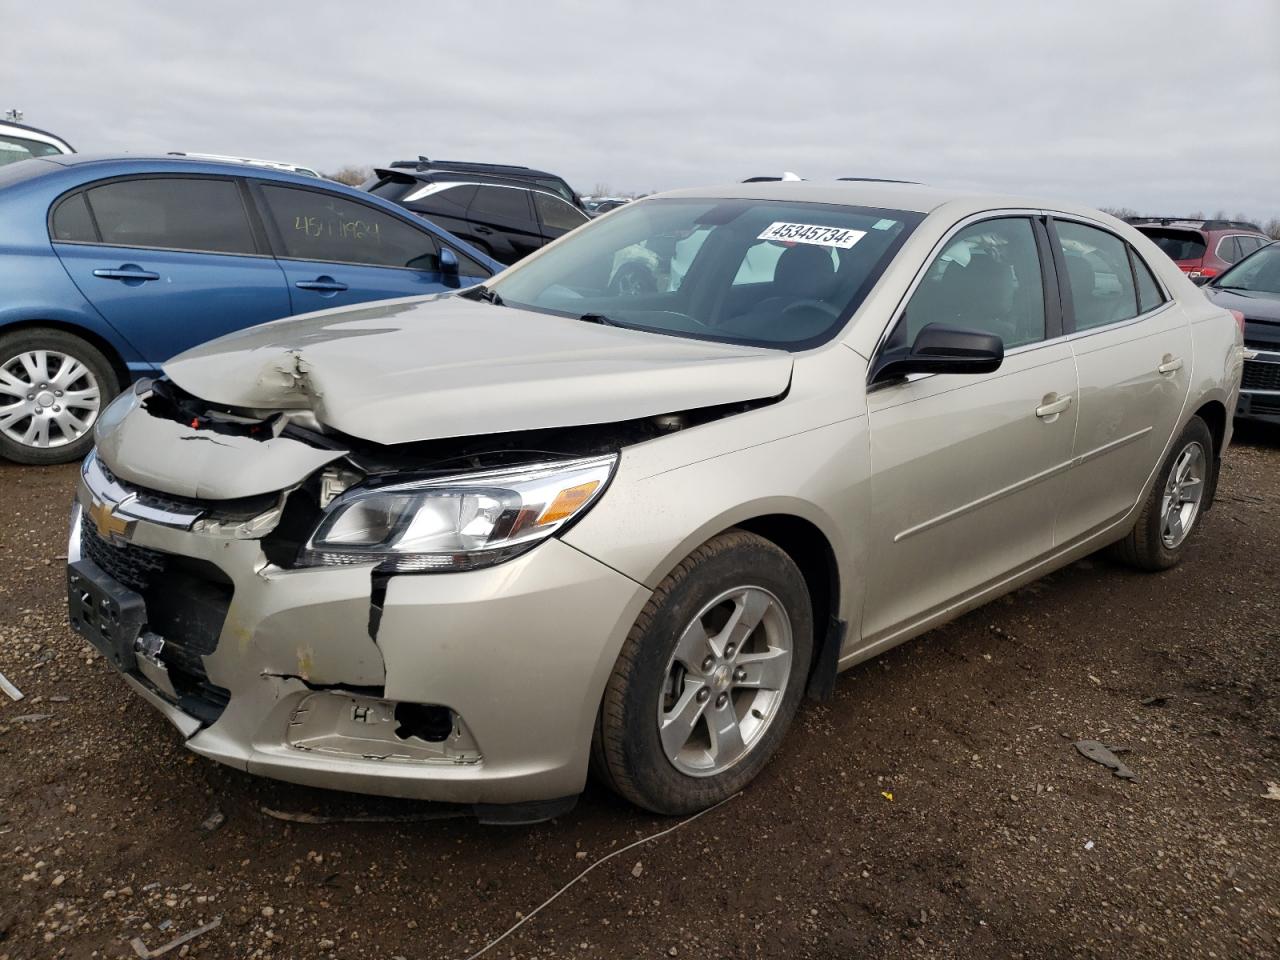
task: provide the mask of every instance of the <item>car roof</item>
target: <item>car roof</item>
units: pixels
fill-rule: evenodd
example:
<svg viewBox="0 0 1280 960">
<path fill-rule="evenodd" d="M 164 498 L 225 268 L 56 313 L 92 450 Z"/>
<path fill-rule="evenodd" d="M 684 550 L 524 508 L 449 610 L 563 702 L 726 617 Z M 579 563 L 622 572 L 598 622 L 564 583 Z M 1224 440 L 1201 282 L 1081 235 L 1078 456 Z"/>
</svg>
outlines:
<svg viewBox="0 0 1280 960">
<path fill-rule="evenodd" d="M 425 157 L 414 161 L 394 161 L 387 167 L 391 169 L 425 173 L 435 171 L 470 172 L 501 176 L 505 175 L 519 178 L 540 177 L 557 180 L 563 182 L 563 178 L 553 173 L 521 165 L 500 164 L 485 162 L 430 160 Z"/>
<path fill-rule="evenodd" d="M 380 167 L 374 169 L 374 176 L 381 178 L 406 177 L 423 183 L 444 182 L 471 183 L 513 187 L 532 191 L 551 192 L 549 187 L 535 182 L 535 177 L 540 175 L 531 172 L 525 175 L 509 173 L 501 174 L 472 169 L 441 169 L 435 168 L 423 170 L 398 167 Z M 561 179 L 551 175 L 551 179 Z"/>
<path fill-rule="evenodd" d="M 669 191 L 653 196 L 661 198 L 744 199 L 812 202 L 897 210 L 928 214 L 946 205 L 957 209 L 960 215 L 990 209 L 1048 209 L 1097 217 L 1097 210 L 1079 205 L 1023 197 L 976 193 L 895 181 L 803 180 L 738 183 L 706 188 L 692 188 Z"/>
</svg>

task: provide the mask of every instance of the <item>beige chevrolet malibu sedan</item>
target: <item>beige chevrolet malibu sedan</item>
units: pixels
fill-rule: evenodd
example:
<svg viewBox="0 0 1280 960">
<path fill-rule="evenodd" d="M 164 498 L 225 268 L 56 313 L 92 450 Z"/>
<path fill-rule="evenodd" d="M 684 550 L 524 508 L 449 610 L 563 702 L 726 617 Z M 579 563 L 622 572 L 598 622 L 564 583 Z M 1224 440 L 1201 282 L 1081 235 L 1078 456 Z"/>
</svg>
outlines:
<svg viewBox="0 0 1280 960">
<path fill-rule="evenodd" d="M 324 787 L 469 804 L 484 821 L 528 822 L 564 811 L 592 771 L 636 805 L 671 815 L 701 809 L 745 787 L 780 745 L 803 696 L 827 696 L 839 672 L 1103 546 L 1152 572 L 1179 562 L 1211 504 L 1241 375 L 1242 331 L 1140 233 L 1097 211 L 1040 201 L 954 194 L 903 184 L 783 182 L 675 192 L 630 204 L 579 229 L 481 287 L 287 319 L 230 335 L 171 360 L 162 379 L 140 382 L 104 413 L 78 491 L 67 566 L 71 621 L 199 754 L 255 774 Z"/>
</svg>

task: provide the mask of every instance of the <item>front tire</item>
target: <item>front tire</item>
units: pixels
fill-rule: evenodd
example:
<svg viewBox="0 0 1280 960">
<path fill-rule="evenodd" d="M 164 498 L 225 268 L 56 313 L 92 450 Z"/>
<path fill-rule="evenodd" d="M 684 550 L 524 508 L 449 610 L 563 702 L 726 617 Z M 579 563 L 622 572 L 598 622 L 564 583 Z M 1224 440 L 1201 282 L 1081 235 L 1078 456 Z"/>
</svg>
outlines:
<svg viewBox="0 0 1280 960">
<path fill-rule="evenodd" d="M 1210 504 L 1215 453 L 1212 433 L 1202 419 L 1193 416 L 1171 448 L 1132 531 L 1116 545 L 1116 554 L 1127 563 L 1145 571 L 1165 571 L 1179 563 L 1204 511 Z"/>
<path fill-rule="evenodd" d="M 600 778 L 630 802 L 657 813 L 679 815 L 701 810 L 738 792 L 761 771 L 783 738 L 801 699 L 811 657 L 813 628 L 810 598 L 803 576 L 789 556 L 772 542 L 745 531 L 731 529 L 698 548 L 658 586 L 630 632 L 605 691 L 593 751 L 593 763 Z"/>
<path fill-rule="evenodd" d="M 28 328 L 0 335 L 0 456 L 22 464 L 43 465 L 67 462 L 83 458 L 93 444 L 93 427 L 100 413 L 120 390 L 119 379 L 107 358 L 94 345 L 67 331 L 48 328 Z"/>
</svg>

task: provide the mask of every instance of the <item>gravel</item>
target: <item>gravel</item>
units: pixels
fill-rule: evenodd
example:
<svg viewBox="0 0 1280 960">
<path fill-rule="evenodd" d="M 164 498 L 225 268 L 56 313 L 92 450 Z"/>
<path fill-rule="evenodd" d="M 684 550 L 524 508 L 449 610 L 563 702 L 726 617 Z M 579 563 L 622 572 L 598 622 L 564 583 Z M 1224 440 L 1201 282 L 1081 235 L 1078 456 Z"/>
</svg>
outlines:
<svg viewBox="0 0 1280 960">
<path fill-rule="evenodd" d="M 805 706 L 778 757 L 748 792 L 681 830 L 604 864 L 486 956 L 490 957 L 1133 958 L 1224 958 L 1280 956 L 1280 530 L 1280 431 L 1242 428 L 1225 464 L 1219 496 L 1182 566 L 1160 576 L 1133 573 L 1100 556 L 1091 557 L 843 675 L 831 702 Z M 466 819 L 400 820 L 424 805 L 315 790 L 257 779 L 188 754 L 174 730 L 134 696 L 64 623 L 64 538 L 74 466 L 42 470 L 0 464 L 0 555 L 9 574 L 1 586 L 0 671 L 27 696 L 21 703 L 0 697 L 0 958 L 134 958 L 133 938 L 154 949 L 219 918 L 222 922 L 166 957 L 464 958 L 497 936 L 598 858 L 670 825 L 591 787 L 573 814 L 533 828 L 486 828 Z M 1129 748 L 1120 757 L 1140 778 L 1130 783 L 1076 752 L 1078 739 Z M 263 807 L 339 821 L 297 824 L 265 816 Z"/>
</svg>

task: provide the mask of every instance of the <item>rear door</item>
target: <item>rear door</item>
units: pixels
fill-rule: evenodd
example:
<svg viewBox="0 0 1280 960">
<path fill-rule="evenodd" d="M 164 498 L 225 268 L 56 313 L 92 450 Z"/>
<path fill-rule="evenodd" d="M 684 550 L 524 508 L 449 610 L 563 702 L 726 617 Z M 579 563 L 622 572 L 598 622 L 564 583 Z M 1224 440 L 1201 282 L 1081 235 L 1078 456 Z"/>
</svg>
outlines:
<svg viewBox="0 0 1280 960">
<path fill-rule="evenodd" d="M 1080 380 L 1077 427 L 1070 481 L 1062 495 L 1056 540 L 1063 543 L 1091 534 L 1119 519 L 1133 507 L 1172 438 L 1188 395 L 1193 364 L 1191 328 L 1182 310 L 1161 287 L 1144 260 L 1122 238 L 1093 224 L 1055 218 L 1049 221 L 1064 303 L 1064 317 Z"/>
<path fill-rule="evenodd" d="M 589 218 L 580 210 L 560 198 L 544 192 L 536 191 L 532 194 L 536 212 L 539 219 L 542 237 L 548 242 L 558 238 L 573 229 L 587 222 Z"/>
<path fill-rule="evenodd" d="M 97 182 L 59 199 L 49 218 L 54 250 L 87 300 L 154 366 L 193 345 L 244 327 L 289 315 L 290 303 L 284 276 L 251 224 L 242 183 L 235 177 L 173 176 L 148 175 Z"/>
<path fill-rule="evenodd" d="M 459 253 L 459 277 L 446 276 L 440 269 L 441 241 L 425 227 L 336 192 L 258 180 L 253 189 L 287 284 L 294 314 L 380 299 L 438 293 L 487 279 L 489 271 Z"/>
<path fill-rule="evenodd" d="M 523 187 L 482 184 L 477 189 L 468 210 L 472 231 L 478 242 L 497 260 L 510 264 L 539 249 L 544 243 L 539 223 L 535 215 L 530 198 L 531 191 Z"/>
</svg>

